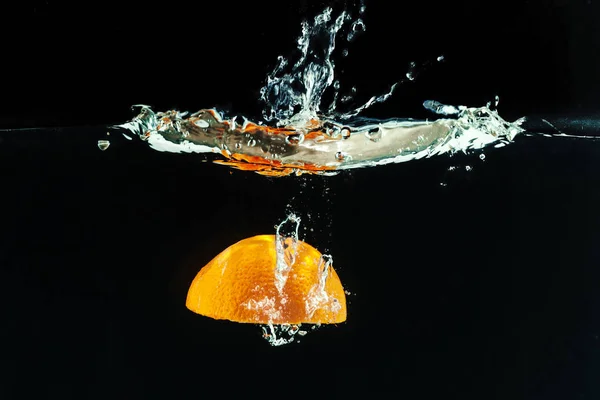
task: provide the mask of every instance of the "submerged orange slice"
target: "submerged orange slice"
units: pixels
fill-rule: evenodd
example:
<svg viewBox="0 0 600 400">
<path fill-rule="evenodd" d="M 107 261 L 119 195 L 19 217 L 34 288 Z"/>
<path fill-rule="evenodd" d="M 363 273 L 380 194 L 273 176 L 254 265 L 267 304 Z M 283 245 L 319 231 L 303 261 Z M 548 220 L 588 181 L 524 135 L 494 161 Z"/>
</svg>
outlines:
<svg viewBox="0 0 600 400">
<path fill-rule="evenodd" d="M 343 287 L 337 274 L 317 249 L 304 242 L 285 239 L 278 253 L 276 243 L 277 239 L 276 235 L 260 235 L 242 240 L 224 250 L 200 270 L 190 286 L 186 302 L 187 308 L 196 313 L 216 319 L 224 319 L 237 322 L 262 324 L 339 323 L 346 320 L 346 301 Z"/>
</svg>

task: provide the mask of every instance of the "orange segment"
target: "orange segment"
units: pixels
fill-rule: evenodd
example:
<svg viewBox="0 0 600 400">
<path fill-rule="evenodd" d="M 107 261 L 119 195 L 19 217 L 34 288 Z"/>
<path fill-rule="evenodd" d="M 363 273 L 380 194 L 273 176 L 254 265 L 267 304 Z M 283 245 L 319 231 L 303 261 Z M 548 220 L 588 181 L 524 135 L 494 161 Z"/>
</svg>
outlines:
<svg viewBox="0 0 600 400">
<path fill-rule="evenodd" d="M 276 235 L 260 235 L 242 240 L 224 250 L 200 270 L 190 286 L 186 302 L 187 308 L 196 313 L 216 319 L 224 319 L 237 322 L 262 324 L 339 323 L 346 320 L 346 302 L 344 290 L 338 276 L 332 267 L 323 262 L 320 252 L 305 242 L 297 241 L 294 252 L 291 239 L 286 239 L 283 257 L 277 260 Z"/>
</svg>

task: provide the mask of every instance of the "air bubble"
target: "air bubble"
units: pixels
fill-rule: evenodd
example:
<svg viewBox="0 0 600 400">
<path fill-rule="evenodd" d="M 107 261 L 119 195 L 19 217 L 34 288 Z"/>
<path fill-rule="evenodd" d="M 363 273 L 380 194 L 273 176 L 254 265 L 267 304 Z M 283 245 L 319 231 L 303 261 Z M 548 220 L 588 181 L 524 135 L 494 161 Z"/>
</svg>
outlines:
<svg viewBox="0 0 600 400">
<path fill-rule="evenodd" d="M 359 19 L 353 23 L 352 28 L 355 32 L 361 32 L 365 30 L 365 26 L 363 21 Z"/>
<path fill-rule="evenodd" d="M 277 325 L 269 324 L 261 327 L 263 333 L 262 336 L 268 341 L 270 345 L 275 346 L 279 346 L 287 344 L 293 342 L 296 334 L 303 336 L 308 332 L 300 330 L 301 324 L 297 324 L 291 325 L 287 324 Z"/>
<path fill-rule="evenodd" d="M 465 168 L 466 171 L 471 171 L 472 169 L 472 167 L 468 165 L 466 165 Z"/>
<path fill-rule="evenodd" d="M 339 127 L 329 122 L 324 122 L 322 126 L 322 128 L 326 134 L 330 136 L 331 137 L 335 137 L 339 136 Z"/>
<path fill-rule="evenodd" d="M 237 148 L 238 150 L 242 148 L 242 144 L 240 142 L 236 142 L 234 146 L 236 150 Z"/>
<path fill-rule="evenodd" d="M 335 155 L 336 160 L 340 161 L 344 161 L 347 157 L 347 153 L 346 155 L 345 153 L 340 151 L 341 152 L 337 152 Z"/>
<path fill-rule="evenodd" d="M 301 144 L 304 140 L 304 135 L 300 133 L 294 133 L 296 134 L 291 134 L 286 136 L 285 139 L 286 143 L 292 145 L 297 145 Z"/>
<path fill-rule="evenodd" d="M 485 154 L 484 155 L 483 153 L 479 155 L 479 157 L 482 161 L 485 160 L 486 157 Z"/>
<path fill-rule="evenodd" d="M 249 147 L 253 147 L 256 146 L 257 143 L 255 139 L 249 139 L 247 143 L 247 144 Z"/>
<path fill-rule="evenodd" d="M 341 133 L 342 137 L 345 141 L 345 139 L 349 139 L 351 136 L 351 132 L 349 128 L 345 127 L 341 129 Z"/>
<path fill-rule="evenodd" d="M 382 130 L 379 128 L 375 128 L 365 133 L 365 135 L 370 141 L 377 142 L 382 138 Z"/>
<path fill-rule="evenodd" d="M 445 59 L 446 58 L 442 55 L 441 55 L 437 57 L 437 61 L 440 62 L 444 61 Z"/>
<path fill-rule="evenodd" d="M 358 33 L 364 32 L 365 30 L 365 26 L 363 21 L 359 19 L 352 24 L 350 32 L 348 34 L 347 39 L 348 41 L 352 41 Z"/>
</svg>

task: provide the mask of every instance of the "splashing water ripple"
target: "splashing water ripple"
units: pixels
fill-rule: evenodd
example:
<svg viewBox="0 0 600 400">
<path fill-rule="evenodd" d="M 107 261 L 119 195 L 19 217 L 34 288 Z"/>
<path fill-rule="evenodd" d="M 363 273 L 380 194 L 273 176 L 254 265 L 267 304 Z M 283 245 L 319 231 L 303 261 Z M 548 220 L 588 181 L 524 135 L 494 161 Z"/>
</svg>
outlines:
<svg viewBox="0 0 600 400">
<path fill-rule="evenodd" d="M 255 123 L 243 117 L 226 118 L 216 109 L 204 109 L 188 116 L 187 112 L 171 111 L 154 113 L 149 107 L 141 105 L 139 115 L 130 122 L 117 126 L 135 133 L 157 151 L 185 153 L 218 153 L 226 159 L 215 162 L 244 170 L 250 170 L 270 176 L 310 173 L 333 175 L 340 170 L 397 163 L 443 154 L 479 149 L 492 144 L 501 147 L 513 141 L 516 135 L 524 131 L 522 125 L 524 118 L 510 123 L 502 119 L 496 110 L 498 97 L 493 106 L 473 107 L 446 105 L 434 100 L 428 100 L 423 103 L 424 108 L 443 118 L 434 121 L 397 118 L 383 120 L 362 118 L 358 115 L 366 109 L 389 98 L 397 88 L 399 82 L 394 83 L 388 92 L 371 98 L 351 111 L 337 112 L 339 98 L 343 102 L 352 96 L 354 89 L 348 94 L 342 93 L 339 80 L 335 80 L 335 64 L 332 56 L 336 47 L 336 39 L 343 27 L 349 25 L 345 40 L 352 41 L 357 34 L 365 31 L 365 25 L 361 18 L 352 19 L 350 13 L 345 11 L 334 18 L 330 7 L 310 21 L 302 22 L 302 32 L 296 44 L 301 56 L 293 63 L 281 56 L 260 92 L 260 98 L 265 104 L 262 121 Z M 409 81 L 415 79 L 415 64 L 411 63 L 406 74 Z M 324 107 L 323 100 L 327 91 L 333 91 L 330 104 Z M 347 55 L 347 49 L 342 49 L 342 55 Z M 362 4 L 360 15 L 365 11 Z"/>
</svg>

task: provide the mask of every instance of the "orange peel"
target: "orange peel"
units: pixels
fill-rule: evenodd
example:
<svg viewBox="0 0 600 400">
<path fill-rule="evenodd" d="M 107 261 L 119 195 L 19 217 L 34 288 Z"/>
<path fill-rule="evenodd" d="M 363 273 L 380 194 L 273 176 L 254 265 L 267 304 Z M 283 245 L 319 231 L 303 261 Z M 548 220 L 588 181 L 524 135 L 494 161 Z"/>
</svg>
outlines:
<svg viewBox="0 0 600 400">
<path fill-rule="evenodd" d="M 244 323 L 271 324 L 323 324 L 340 323 L 346 320 L 346 301 L 344 289 L 338 276 L 327 260 L 317 249 L 302 241 L 294 241 L 290 238 L 283 240 L 274 235 L 259 235 L 238 241 L 220 253 L 198 272 L 189 289 L 186 301 L 186 307 L 193 312 L 215 319 L 222 319 Z M 282 240 L 278 249 L 277 240 Z"/>
</svg>

